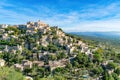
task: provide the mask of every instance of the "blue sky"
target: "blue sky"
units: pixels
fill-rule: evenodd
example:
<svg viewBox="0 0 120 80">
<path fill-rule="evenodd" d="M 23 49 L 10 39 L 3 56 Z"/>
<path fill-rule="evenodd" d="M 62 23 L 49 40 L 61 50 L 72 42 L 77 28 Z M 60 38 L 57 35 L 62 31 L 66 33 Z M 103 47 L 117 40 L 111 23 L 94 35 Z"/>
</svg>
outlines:
<svg viewBox="0 0 120 80">
<path fill-rule="evenodd" d="M 90 31 L 120 31 L 120 0 L 0 0 L 0 24 L 24 24 L 28 21 L 35 21 L 40 20 L 49 24 L 52 26 L 53 25 L 57 25 L 65 31 L 68 32 L 78 32 L 83 31 L 81 32 Z"/>
</svg>

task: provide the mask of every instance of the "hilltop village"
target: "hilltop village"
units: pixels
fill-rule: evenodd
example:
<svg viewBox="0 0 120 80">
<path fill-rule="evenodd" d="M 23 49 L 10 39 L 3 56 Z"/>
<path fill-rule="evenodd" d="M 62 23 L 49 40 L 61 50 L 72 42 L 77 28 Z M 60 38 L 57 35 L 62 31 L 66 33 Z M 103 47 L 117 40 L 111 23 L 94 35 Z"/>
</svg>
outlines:
<svg viewBox="0 0 120 80">
<path fill-rule="evenodd" d="M 26 80 L 28 79 L 31 80 L 40 80 L 36 78 L 48 77 L 46 76 L 57 74 L 56 72 L 60 72 L 58 71 L 60 70 L 64 72 L 61 73 L 68 73 L 63 71 L 64 69 L 70 73 L 71 75 L 70 71 L 74 73 L 74 72 L 78 72 L 82 70 L 83 72 L 83 74 L 79 75 L 83 77 L 83 78 L 87 78 L 91 76 L 92 75 L 97 74 L 100 76 L 93 78 L 92 79 L 92 80 L 97 79 L 98 80 L 102 77 L 101 75 L 102 71 L 101 69 L 101 65 L 105 67 L 111 62 L 113 62 L 113 60 L 102 61 L 101 55 L 103 55 L 99 53 L 101 52 L 102 54 L 102 50 L 101 46 L 97 45 L 98 46 L 92 46 L 87 43 L 80 38 L 72 35 L 70 35 L 64 32 L 57 26 L 55 26 L 51 27 L 50 25 L 43 22 L 39 20 L 40 21 L 34 22 L 28 22 L 24 25 L 8 25 L 4 24 L 0 25 L 0 66 L 3 67 L 12 67 L 17 71 L 21 72 L 22 74 L 26 76 Z M 88 70 L 86 67 L 96 68 L 97 67 L 101 70 L 96 73 L 92 70 Z M 112 69 L 107 69 L 108 73 L 110 74 L 115 70 L 111 68 Z"/>
</svg>

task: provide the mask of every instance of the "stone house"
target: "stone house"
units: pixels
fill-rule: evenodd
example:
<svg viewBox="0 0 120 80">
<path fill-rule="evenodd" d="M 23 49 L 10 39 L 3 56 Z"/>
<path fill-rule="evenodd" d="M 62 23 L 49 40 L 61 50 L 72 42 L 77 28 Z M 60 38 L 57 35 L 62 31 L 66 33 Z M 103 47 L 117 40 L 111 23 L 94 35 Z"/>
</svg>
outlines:
<svg viewBox="0 0 120 80">
<path fill-rule="evenodd" d="M 0 60 L 0 67 L 3 67 L 5 64 L 5 60 L 1 59 Z"/>
<path fill-rule="evenodd" d="M 37 53 L 35 51 L 33 54 L 32 52 L 32 57 L 35 58 L 37 57 Z"/>
<path fill-rule="evenodd" d="M 87 55 L 92 54 L 91 50 L 89 49 L 84 53 Z"/>
<path fill-rule="evenodd" d="M 82 47 L 81 53 L 85 53 L 90 49 L 86 46 L 84 47 Z"/>
<path fill-rule="evenodd" d="M 103 60 L 102 65 L 106 66 L 108 63 L 113 62 L 113 60 L 106 60 L 108 61 L 104 61 Z"/>
<path fill-rule="evenodd" d="M 35 22 L 35 26 L 39 26 L 39 28 L 41 28 L 49 26 L 49 25 L 39 20 L 37 21 L 39 22 Z"/>
<path fill-rule="evenodd" d="M 40 52 L 38 55 L 40 60 L 42 58 L 43 54 Z"/>
<path fill-rule="evenodd" d="M 23 71 L 23 67 L 22 64 L 14 64 L 14 68 L 18 70 Z"/>
<path fill-rule="evenodd" d="M 73 51 L 77 48 L 73 46 L 69 49 L 70 54 L 71 53 L 73 53 Z"/>
<path fill-rule="evenodd" d="M 27 76 L 26 75 L 25 80 L 33 80 L 33 78 L 29 76 Z"/>
<path fill-rule="evenodd" d="M 63 60 L 55 61 L 49 61 L 49 65 L 51 69 L 52 70 L 53 70 L 58 67 L 65 67 L 69 61 L 68 59 L 61 59 Z"/>
<path fill-rule="evenodd" d="M 77 41 L 79 42 L 76 44 L 80 45 L 84 42 L 80 41 Z"/>
<path fill-rule="evenodd" d="M 38 30 L 41 31 L 39 32 L 43 34 L 47 33 L 47 30 L 43 28 L 43 29 Z"/>
<path fill-rule="evenodd" d="M 27 21 L 27 28 L 32 28 L 34 26 L 34 22 L 29 21 L 28 23 Z"/>
<path fill-rule="evenodd" d="M 61 36 L 63 36 L 64 38 L 65 34 L 65 33 L 59 30 L 56 30 L 56 35 Z"/>
<path fill-rule="evenodd" d="M 6 33 L 5 33 L 1 36 L 3 37 L 1 38 L 6 40 L 8 38 L 8 34 Z"/>
<path fill-rule="evenodd" d="M 44 62 L 42 61 L 33 61 L 33 65 L 38 65 L 36 66 L 40 67 L 44 66 Z"/>
<path fill-rule="evenodd" d="M 36 31 L 34 30 L 27 30 L 26 33 L 27 35 L 31 34 L 31 35 L 36 33 Z"/>
<path fill-rule="evenodd" d="M 6 45 L 4 51 L 6 52 L 10 51 L 14 53 L 15 55 L 16 53 L 16 51 L 19 50 L 21 54 L 22 50 L 22 46 L 19 45 L 15 46 L 10 46 Z"/>
<path fill-rule="evenodd" d="M 7 32 L 10 34 L 15 32 L 11 30 Z"/>
<path fill-rule="evenodd" d="M 52 37 L 52 35 L 48 35 L 47 41 L 52 42 L 53 35 Z"/>
<path fill-rule="evenodd" d="M 31 28 L 42 29 L 49 26 L 49 25 L 43 22 L 40 21 L 40 20 L 37 22 L 27 22 L 27 28 Z"/>
<path fill-rule="evenodd" d="M 109 74 L 113 73 L 114 71 L 114 69 L 110 70 L 107 70 Z"/>
<path fill-rule="evenodd" d="M 64 45 L 64 41 L 63 38 L 58 38 L 58 44 L 63 46 Z"/>
<path fill-rule="evenodd" d="M 7 52 L 8 52 L 8 45 L 6 45 L 4 51 Z"/>
<path fill-rule="evenodd" d="M 5 32 L 5 29 L 0 29 L 0 33 L 1 33 Z"/>
<path fill-rule="evenodd" d="M 36 44 L 39 45 L 40 43 L 41 42 L 37 41 Z"/>
<path fill-rule="evenodd" d="M 43 41 L 39 43 L 41 44 L 41 45 L 45 47 L 46 47 L 50 44 L 46 41 Z"/>
<path fill-rule="evenodd" d="M 47 41 L 48 37 L 49 36 L 42 36 L 42 39 L 40 41 L 40 45 L 47 47 L 49 44 Z"/>
<path fill-rule="evenodd" d="M 22 64 L 25 70 L 25 68 L 32 68 L 33 64 L 32 62 L 27 60 L 23 60 L 22 63 Z"/>
<path fill-rule="evenodd" d="M 0 28 L 7 28 L 9 26 L 6 24 L 2 24 L 1 23 Z"/>
<path fill-rule="evenodd" d="M 20 52 L 21 54 L 23 49 L 21 45 L 17 45 L 17 50 L 21 51 Z"/>
<path fill-rule="evenodd" d="M 3 51 L 0 50 L 0 55 Z"/>
<path fill-rule="evenodd" d="M 11 34 L 10 38 L 18 39 L 18 36 L 12 35 Z"/>
<path fill-rule="evenodd" d="M 85 51 L 86 56 L 87 54 L 89 58 L 92 59 L 93 59 L 93 55 L 90 49 L 88 49 L 86 53 Z"/>
</svg>

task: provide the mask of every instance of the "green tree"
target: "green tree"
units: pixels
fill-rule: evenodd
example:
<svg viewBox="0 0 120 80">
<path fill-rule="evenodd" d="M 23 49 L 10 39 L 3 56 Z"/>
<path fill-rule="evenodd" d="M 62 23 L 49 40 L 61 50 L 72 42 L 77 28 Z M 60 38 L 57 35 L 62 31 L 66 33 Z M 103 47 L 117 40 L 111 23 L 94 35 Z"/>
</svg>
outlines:
<svg viewBox="0 0 120 80">
<path fill-rule="evenodd" d="M 56 45 L 50 44 L 49 43 L 48 48 L 50 52 L 54 52 L 58 51 L 58 47 Z"/>
<path fill-rule="evenodd" d="M 57 56 L 55 55 L 48 55 L 48 59 L 51 60 L 56 60 L 57 58 Z"/>
<path fill-rule="evenodd" d="M 96 68 L 95 68 L 91 71 L 95 74 L 93 75 L 97 75 L 97 76 L 103 73 L 103 71 L 102 67 L 98 67 Z"/>
<path fill-rule="evenodd" d="M 74 61 L 73 66 L 78 67 L 79 67 L 79 63 L 76 61 Z"/>
<path fill-rule="evenodd" d="M 32 72 L 32 69 L 28 68 L 25 68 L 24 70 L 24 74 L 27 75 L 29 75 L 27 74 Z"/>
<path fill-rule="evenodd" d="M 109 74 L 109 78 L 107 79 L 111 80 L 115 80 L 114 79 L 111 74 Z"/>
<path fill-rule="evenodd" d="M 0 80 L 25 80 L 24 75 L 23 77 L 22 73 L 15 71 L 14 68 L 10 67 L 12 68 L 8 67 L 10 68 L 6 67 L 2 67 L 4 68 L 0 68 Z"/>
<path fill-rule="evenodd" d="M 107 75 L 109 75 L 107 71 L 104 71 L 102 80 L 109 80 L 109 76 Z"/>
<path fill-rule="evenodd" d="M 117 74 L 116 73 L 112 73 L 112 75 L 114 79 L 115 80 L 119 80 L 119 78 Z"/>
<path fill-rule="evenodd" d="M 108 69 L 115 69 L 117 65 L 115 65 L 117 64 L 113 62 L 109 62 L 107 66 Z"/>
<path fill-rule="evenodd" d="M 115 74 L 116 72 L 119 76 L 120 74 L 120 68 L 118 68 L 115 70 Z"/>
<path fill-rule="evenodd" d="M 44 77 L 45 75 L 45 69 L 40 67 L 39 67 L 37 71 L 40 78 Z"/>
<path fill-rule="evenodd" d="M 57 59 L 60 59 L 68 57 L 67 56 L 65 53 L 61 52 L 57 54 Z"/>
<path fill-rule="evenodd" d="M 89 61 L 89 59 L 87 55 L 82 53 L 79 53 L 75 58 L 74 60 L 78 62 L 81 66 L 87 66 Z"/>
<path fill-rule="evenodd" d="M 72 68 L 72 64 L 70 63 L 69 62 L 66 66 L 66 68 L 71 69 Z"/>
<path fill-rule="evenodd" d="M 93 61 L 98 63 L 98 64 L 102 61 L 102 57 L 101 54 L 97 53 L 94 53 L 93 57 Z"/>
</svg>

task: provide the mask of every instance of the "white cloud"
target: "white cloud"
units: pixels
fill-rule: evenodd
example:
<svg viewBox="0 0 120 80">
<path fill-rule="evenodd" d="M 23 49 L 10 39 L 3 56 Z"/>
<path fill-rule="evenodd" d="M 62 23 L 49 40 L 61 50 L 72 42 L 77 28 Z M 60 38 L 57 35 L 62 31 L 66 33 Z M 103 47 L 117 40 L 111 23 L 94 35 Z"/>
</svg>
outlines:
<svg viewBox="0 0 120 80">
<path fill-rule="evenodd" d="M 100 31 L 120 31 L 120 19 L 118 20 L 113 20 L 115 19 L 111 20 L 107 20 L 95 21 L 89 21 L 76 24 L 75 23 L 76 27 L 72 28 L 74 27 L 64 28 L 65 31 L 70 32 L 75 32 L 73 31 L 77 32 L 81 31 L 84 32 L 89 31 L 87 32 L 91 31 L 89 32 Z"/>
</svg>

